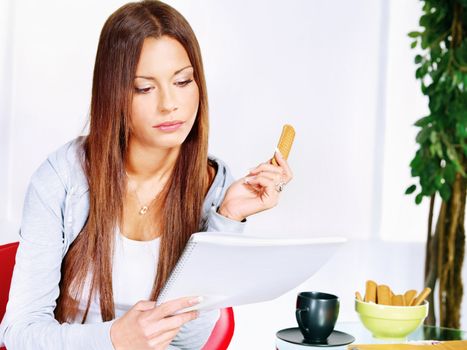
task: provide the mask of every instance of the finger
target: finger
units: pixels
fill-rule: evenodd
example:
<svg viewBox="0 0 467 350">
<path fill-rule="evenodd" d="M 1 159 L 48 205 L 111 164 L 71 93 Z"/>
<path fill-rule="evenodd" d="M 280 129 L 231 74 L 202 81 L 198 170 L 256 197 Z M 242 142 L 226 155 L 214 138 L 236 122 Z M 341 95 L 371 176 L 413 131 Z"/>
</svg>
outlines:
<svg viewBox="0 0 467 350">
<path fill-rule="evenodd" d="M 256 198 L 261 200 L 261 201 L 265 207 L 270 208 L 276 204 L 279 197 L 279 192 L 275 188 L 274 182 L 267 178 L 259 176 L 251 180 L 251 183 L 260 187 L 256 194 Z"/>
<path fill-rule="evenodd" d="M 140 311 L 145 311 L 149 310 L 154 309 L 156 304 L 155 301 L 140 300 L 134 305 L 134 309 Z"/>
<path fill-rule="evenodd" d="M 286 159 L 285 160 L 279 150 L 276 149 L 274 156 L 279 166 L 281 167 L 285 174 L 284 180 L 285 182 L 289 182 L 293 177 L 293 174 L 290 168 Z"/>
<path fill-rule="evenodd" d="M 244 185 L 251 193 L 254 197 L 256 197 L 264 192 L 264 188 L 261 185 L 257 184 L 244 183 Z"/>
<path fill-rule="evenodd" d="M 275 181 L 269 177 L 264 175 L 258 175 L 248 179 L 248 183 L 252 185 L 257 185 L 261 186 L 263 190 L 267 190 L 267 192 L 268 192 L 275 187 Z"/>
<path fill-rule="evenodd" d="M 264 189 L 261 185 L 257 184 L 259 185 L 248 184 L 251 188 L 255 195 L 259 194 L 257 193 L 261 193 L 265 190 Z"/>
<path fill-rule="evenodd" d="M 277 178 L 266 173 L 260 173 L 260 174 L 252 176 L 248 176 L 244 178 L 244 183 L 253 185 L 254 184 L 258 184 L 258 182 L 254 182 L 251 180 L 263 179 L 268 181 L 272 183 L 275 183 Z"/>
<path fill-rule="evenodd" d="M 285 181 L 284 176 L 282 173 L 261 172 L 258 174 L 245 177 L 245 180 L 247 184 L 249 181 L 249 179 L 259 176 L 266 178 L 270 180 L 275 184 L 277 184 Z"/>
<path fill-rule="evenodd" d="M 243 185 L 247 187 L 247 189 L 253 192 L 254 193 L 260 192 L 262 188 L 260 185 L 254 185 L 249 183 L 244 180 Z"/>
<path fill-rule="evenodd" d="M 171 342 L 176 336 L 180 330 L 180 328 L 172 330 L 159 335 L 157 335 L 151 338 L 148 343 L 151 348 L 157 348 L 155 347 L 160 346 L 164 349 L 169 346 Z"/>
<path fill-rule="evenodd" d="M 165 333 L 179 328 L 186 323 L 193 320 L 197 318 L 199 314 L 197 311 L 192 311 L 183 313 L 172 316 L 167 317 L 160 320 L 154 319 L 153 320 L 149 319 L 148 321 L 149 325 L 147 330 L 151 337 L 159 336 Z"/>
<path fill-rule="evenodd" d="M 199 314 L 197 311 L 191 311 L 189 312 L 188 312 L 165 318 L 162 320 L 157 323 L 159 323 L 159 327 L 165 331 L 168 331 L 179 328 L 188 322 L 189 322 L 198 318 Z"/>
<path fill-rule="evenodd" d="M 262 172 L 268 172 L 276 174 L 283 175 L 284 174 L 284 170 L 279 166 L 267 163 L 263 163 L 257 167 L 253 169 L 249 172 L 250 175 L 254 175 L 259 173 Z"/>
<path fill-rule="evenodd" d="M 178 311 L 192 306 L 197 304 L 203 299 L 200 297 L 185 297 L 173 300 L 164 303 L 160 305 L 154 309 L 154 314 L 156 318 L 161 319 L 174 314 Z"/>
</svg>

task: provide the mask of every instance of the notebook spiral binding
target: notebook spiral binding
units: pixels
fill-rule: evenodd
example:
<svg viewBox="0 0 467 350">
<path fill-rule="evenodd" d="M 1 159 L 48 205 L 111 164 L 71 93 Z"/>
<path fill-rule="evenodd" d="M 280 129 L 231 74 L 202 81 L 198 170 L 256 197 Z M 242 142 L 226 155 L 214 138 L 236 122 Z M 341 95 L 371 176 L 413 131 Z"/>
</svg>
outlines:
<svg viewBox="0 0 467 350">
<path fill-rule="evenodd" d="M 165 284 L 165 285 L 159 296 L 158 300 L 164 302 L 168 291 L 171 286 L 176 280 L 178 276 L 184 268 L 186 262 L 194 249 L 197 242 L 189 241 L 182 254 Z"/>
</svg>

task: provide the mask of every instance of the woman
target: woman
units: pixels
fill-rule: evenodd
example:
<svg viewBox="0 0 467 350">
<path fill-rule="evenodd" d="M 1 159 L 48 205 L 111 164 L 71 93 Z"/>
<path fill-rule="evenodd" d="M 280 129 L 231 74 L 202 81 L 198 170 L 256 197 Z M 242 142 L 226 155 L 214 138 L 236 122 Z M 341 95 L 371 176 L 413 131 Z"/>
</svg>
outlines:
<svg viewBox="0 0 467 350">
<path fill-rule="evenodd" d="M 200 349 L 207 340 L 218 318 L 218 311 L 174 313 L 200 301 L 194 295 L 155 306 L 155 301 L 191 234 L 198 231 L 242 231 L 247 217 L 276 205 L 280 190 L 292 177 L 288 164 L 277 151 L 275 155 L 279 167 L 266 162 L 253 169 L 248 176 L 233 182 L 228 169 L 222 161 L 208 155 L 208 103 L 200 49 L 193 31 L 182 15 L 159 0 L 126 4 L 109 17 L 102 30 L 97 51 L 93 80 L 89 135 L 71 141 L 49 156 L 33 175 L 26 195 L 17 256 L 6 314 L 2 323 L 0 335 L 8 349 L 164 349 L 168 348 Z"/>
</svg>

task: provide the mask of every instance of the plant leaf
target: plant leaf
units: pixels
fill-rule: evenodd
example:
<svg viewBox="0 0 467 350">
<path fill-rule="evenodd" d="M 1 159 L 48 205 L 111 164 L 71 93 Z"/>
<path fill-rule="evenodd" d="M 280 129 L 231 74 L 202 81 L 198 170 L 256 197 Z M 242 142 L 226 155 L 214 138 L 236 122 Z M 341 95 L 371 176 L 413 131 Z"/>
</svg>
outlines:
<svg viewBox="0 0 467 350">
<path fill-rule="evenodd" d="M 433 118 L 432 115 L 428 115 L 428 116 L 423 117 L 417 120 L 414 124 L 416 126 L 423 127 L 427 125 L 431 122 Z"/>
<path fill-rule="evenodd" d="M 454 166 L 453 164 L 449 162 L 444 169 L 444 177 L 449 184 L 451 184 L 454 182 L 455 178 L 456 171 Z"/>
<path fill-rule="evenodd" d="M 444 183 L 440 190 L 440 194 L 443 200 L 447 202 L 451 196 L 451 186 L 446 183 Z"/>
<path fill-rule="evenodd" d="M 423 194 L 421 193 L 419 193 L 415 198 L 415 202 L 417 205 L 421 203 L 423 198 Z"/>
<path fill-rule="evenodd" d="M 412 185 L 410 186 L 406 189 L 405 194 L 408 195 L 412 193 L 416 190 L 416 185 Z"/>
</svg>

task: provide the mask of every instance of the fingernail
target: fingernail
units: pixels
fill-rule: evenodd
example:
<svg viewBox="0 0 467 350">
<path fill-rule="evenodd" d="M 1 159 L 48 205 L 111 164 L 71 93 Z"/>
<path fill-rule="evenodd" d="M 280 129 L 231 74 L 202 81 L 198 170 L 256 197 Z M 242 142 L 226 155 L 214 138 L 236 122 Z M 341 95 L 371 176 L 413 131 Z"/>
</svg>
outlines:
<svg viewBox="0 0 467 350">
<path fill-rule="evenodd" d="M 200 303 L 203 299 L 202 295 L 197 297 L 190 300 L 189 301 L 190 304 L 193 305 Z"/>
<path fill-rule="evenodd" d="M 278 153 L 279 156 L 282 157 L 282 154 L 278 148 L 276 146 L 275 150 L 277 154 Z"/>
<path fill-rule="evenodd" d="M 250 182 L 248 181 L 255 178 L 255 176 L 254 176 L 248 176 L 244 178 L 244 184 L 249 184 Z"/>
<path fill-rule="evenodd" d="M 255 174 L 255 169 L 257 168 L 250 168 L 252 169 L 248 169 L 248 174 L 245 176 L 248 176 L 252 174 Z"/>
</svg>

